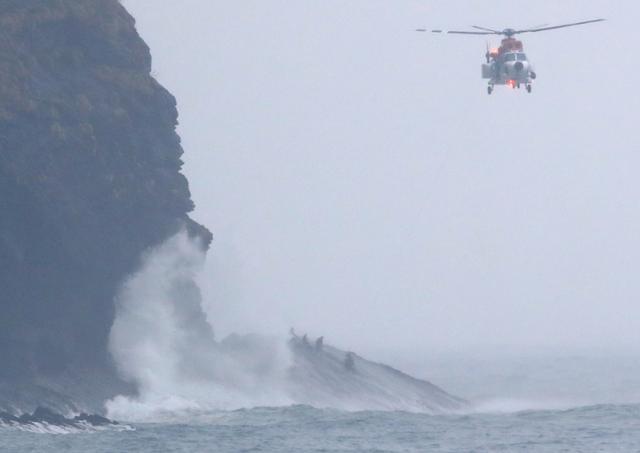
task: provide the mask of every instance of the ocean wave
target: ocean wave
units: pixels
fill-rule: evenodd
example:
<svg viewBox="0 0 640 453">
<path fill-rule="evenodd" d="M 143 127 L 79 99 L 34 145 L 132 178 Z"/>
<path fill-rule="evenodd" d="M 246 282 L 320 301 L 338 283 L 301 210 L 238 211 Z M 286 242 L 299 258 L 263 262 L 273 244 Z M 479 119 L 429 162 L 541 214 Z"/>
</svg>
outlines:
<svg viewBox="0 0 640 453">
<path fill-rule="evenodd" d="M 73 434 L 95 432 L 113 431 L 117 432 L 126 431 L 135 431 L 134 427 L 124 424 L 105 426 L 96 426 L 86 423 L 80 423 L 72 425 L 57 425 L 44 422 L 24 423 L 9 422 L 9 423 L 0 422 L 0 430 L 13 430 L 38 434 Z"/>
<path fill-rule="evenodd" d="M 111 431 L 129 431 L 134 429 L 133 427 L 121 424 L 98 415 L 81 414 L 71 417 L 66 417 L 47 408 L 39 407 L 31 414 L 23 414 L 19 416 L 4 412 L 0 412 L 0 429 L 9 430 L 14 430 L 33 433 L 50 434 L 68 434 L 86 432 Z"/>
</svg>

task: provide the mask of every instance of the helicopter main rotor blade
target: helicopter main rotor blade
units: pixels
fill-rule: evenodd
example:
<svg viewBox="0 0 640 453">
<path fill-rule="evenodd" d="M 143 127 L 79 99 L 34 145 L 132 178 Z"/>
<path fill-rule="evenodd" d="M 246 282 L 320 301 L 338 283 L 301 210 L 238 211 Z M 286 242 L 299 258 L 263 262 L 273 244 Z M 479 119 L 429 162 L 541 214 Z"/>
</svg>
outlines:
<svg viewBox="0 0 640 453">
<path fill-rule="evenodd" d="M 500 31 L 484 27 L 473 25 L 472 24 L 472 28 L 473 28 L 487 32 L 491 32 L 497 34 L 501 34 L 502 32 Z"/>
<path fill-rule="evenodd" d="M 529 27 L 524 30 L 526 30 L 537 29 L 549 26 L 551 25 L 547 23 L 543 23 L 545 24 L 541 24 L 534 26 Z"/>
<path fill-rule="evenodd" d="M 484 32 L 464 31 L 449 31 L 445 32 L 448 34 L 452 34 L 473 35 L 493 35 L 500 34 L 502 33 L 492 32 L 494 31 L 488 32 Z"/>
<path fill-rule="evenodd" d="M 606 19 L 599 18 L 601 19 L 596 19 L 585 21 L 573 23 L 554 26 L 527 29 L 523 30 L 518 30 L 514 33 L 520 34 L 521 33 L 537 32 L 557 29 L 582 25 L 599 22 L 605 21 Z"/>
<path fill-rule="evenodd" d="M 433 29 L 435 30 L 430 30 L 432 33 L 436 33 L 441 34 L 441 33 L 454 34 L 458 34 L 479 35 L 490 35 L 499 34 L 501 33 L 493 32 L 485 32 L 463 31 L 445 31 L 437 29 Z M 428 32 L 430 31 L 427 29 L 417 29 L 414 31 L 421 32 Z"/>
</svg>

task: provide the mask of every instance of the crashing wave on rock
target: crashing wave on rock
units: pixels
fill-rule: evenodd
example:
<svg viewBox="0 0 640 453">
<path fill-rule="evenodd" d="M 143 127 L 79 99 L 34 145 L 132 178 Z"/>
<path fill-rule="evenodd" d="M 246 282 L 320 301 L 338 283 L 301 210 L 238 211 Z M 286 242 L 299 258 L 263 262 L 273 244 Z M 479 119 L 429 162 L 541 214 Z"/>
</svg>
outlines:
<svg viewBox="0 0 640 453">
<path fill-rule="evenodd" d="M 18 416 L 5 412 L 0 412 L 0 428 L 17 430 L 35 433 L 64 434 L 111 429 L 123 431 L 133 429 L 127 425 L 123 425 L 96 414 L 87 414 L 83 413 L 72 417 L 66 417 L 49 409 L 42 407 L 38 407 L 32 414 L 27 413 Z"/>
</svg>

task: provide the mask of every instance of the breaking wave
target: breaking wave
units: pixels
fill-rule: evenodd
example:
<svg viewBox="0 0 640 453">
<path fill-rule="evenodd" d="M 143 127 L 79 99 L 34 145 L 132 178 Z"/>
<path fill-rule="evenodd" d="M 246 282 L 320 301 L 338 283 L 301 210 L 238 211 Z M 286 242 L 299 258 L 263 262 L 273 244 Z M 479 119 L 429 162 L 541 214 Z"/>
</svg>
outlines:
<svg viewBox="0 0 640 453">
<path fill-rule="evenodd" d="M 277 339 L 254 336 L 232 336 L 217 342 L 202 306 L 202 299 L 196 280 L 206 258 L 202 244 L 183 231 L 146 255 L 139 270 L 124 283 L 117 298 L 116 317 L 110 335 L 109 348 L 122 378 L 136 385 L 138 391 L 137 395 L 120 395 L 106 402 L 108 417 L 130 421 L 142 421 L 163 419 L 200 412 L 258 406 L 291 404 L 283 389 L 285 374 L 290 360 L 285 342 Z"/>
<path fill-rule="evenodd" d="M 134 431 L 133 427 L 124 424 L 104 426 L 96 426 L 86 423 L 80 423 L 73 425 L 59 425 L 43 422 L 25 423 L 27 424 L 17 423 L 6 423 L 0 422 L 0 430 L 13 430 L 37 434 L 74 434 L 96 432 L 113 431 L 117 432 L 126 431 Z"/>
</svg>

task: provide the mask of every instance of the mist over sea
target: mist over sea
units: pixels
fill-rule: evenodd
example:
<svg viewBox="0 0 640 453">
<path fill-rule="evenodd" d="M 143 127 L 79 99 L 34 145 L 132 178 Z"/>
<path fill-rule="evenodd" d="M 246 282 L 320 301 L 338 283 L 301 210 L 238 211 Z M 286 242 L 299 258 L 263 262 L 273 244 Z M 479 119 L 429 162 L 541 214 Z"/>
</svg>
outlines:
<svg viewBox="0 0 640 453">
<path fill-rule="evenodd" d="M 397 411 L 362 411 L 352 412 L 298 405 L 247 408 L 227 411 L 167 408 L 165 413 L 155 412 L 155 420 L 127 422 L 127 413 L 120 413 L 124 427 L 67 431 L 44 427 L 37 429 L 0 428 L 0 452 L 32 451 L 109 452 L 115 451 L 168 452 L 210 451 L 215 452 L 453 452 L 637 452 L 640 445 L 640 385 L 633 378 L 640 366 L 633 357 L 594 357 L 578 356 L 553 357 L 540 355 L 536 357 L 503 357 L 490 360 L 470 357 L 432 358 L 422 365 L 434 382 L 470 400 L 474 407 L 463 414 L 435 415 Z M 140 413 L 132 412 L 129 417 L 138 418 Z"/>
<path fill-rule="evenodd" d="M 97 452 L 129 451 L 148 452 L 333 452 L 565 452 L 636 452 L 640 441 L 639 427 L 640 405 L 599 405 L 561 410 L 544 410 L 509 412 L 494 412 L 436 416 L 402 412 L 347 412 L 303 406 L 246 409 L 227 412 L 214 412 L 194 416 L 190 422 L 178 421 L 149 424 L 132 424 L 128 430 L 108 430 L 67 433 L 27 432 L 11 428 L 0 428 L 0 451 Z"/>
</svg>

